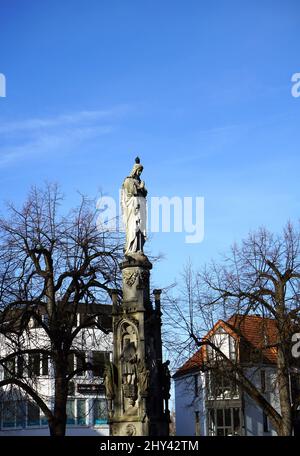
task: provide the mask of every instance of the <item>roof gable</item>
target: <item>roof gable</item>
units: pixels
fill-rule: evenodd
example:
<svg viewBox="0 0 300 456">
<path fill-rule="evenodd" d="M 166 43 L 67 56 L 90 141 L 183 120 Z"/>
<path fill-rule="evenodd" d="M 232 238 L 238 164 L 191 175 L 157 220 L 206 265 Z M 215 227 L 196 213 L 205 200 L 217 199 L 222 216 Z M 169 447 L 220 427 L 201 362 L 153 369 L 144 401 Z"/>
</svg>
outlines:
<svg viewBox="0 0 300 456">
<path fill-rule="evenodd" d="M 260 362 L 268 364 L 272 364 L 276 363 L 277 355 L 276 347 L 271 346 L 276 344 L 278 332 L 275 320 L 255 315 L 248 315 L 234 314 L 226 321 L 222 320 L 218 320 L 211 330 L 203 337 L 202 341 L 211 340 L 212 336 L 218 332 L 221 328 L 232 337 L 239 342 L 240 361 L 245 363 L 251 361 L 253 353 L 260 354 Z M 200 369 L 204 367 L 206 358 L 206 345 L 202 345 L 199 350 L 180 367 L 173 376 L 175 378 Z"/>
</svg>

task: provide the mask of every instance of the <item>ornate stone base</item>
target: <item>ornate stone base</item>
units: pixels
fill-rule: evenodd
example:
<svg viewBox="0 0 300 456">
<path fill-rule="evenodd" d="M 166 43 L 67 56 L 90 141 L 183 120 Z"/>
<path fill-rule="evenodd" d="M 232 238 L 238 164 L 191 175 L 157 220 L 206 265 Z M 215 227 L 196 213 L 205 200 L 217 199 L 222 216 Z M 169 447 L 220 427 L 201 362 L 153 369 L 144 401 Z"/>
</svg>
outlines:
<svg viewBox="0 0 300 456">
<path fill-rule="evenodd" d="M 150 424 L 148 420 L 143 421 L 140 419 L 136 421 L 124 421 L 114 422 L 110 427 L 110 435 L 115 436 L 169 436 L 169 422 L 166 420 L 158 421 L 154 424 Z"/>
<path fill-rule="evenodd" d="M 168 435 L 169 420 L 168 415 L 164 409 L 164 394 L 162 368 L 161 318 L 160 308 L 158 301 L 160 293 L 156 290 L 155 299 L 155 309 L 150 299 L 149 283 L 152 264 L 141 251 L 126 257 L 120 266 L 123 278 L 123 298 L 121 303 L 114 302 L 113 311 L 113 323 L 114 351 L 113 362 L 116 371 L 115 394 L 113 405 L 113 410 L 110 420 L 111 435 L 118 436 L 157 436 Z"/>
</svg>

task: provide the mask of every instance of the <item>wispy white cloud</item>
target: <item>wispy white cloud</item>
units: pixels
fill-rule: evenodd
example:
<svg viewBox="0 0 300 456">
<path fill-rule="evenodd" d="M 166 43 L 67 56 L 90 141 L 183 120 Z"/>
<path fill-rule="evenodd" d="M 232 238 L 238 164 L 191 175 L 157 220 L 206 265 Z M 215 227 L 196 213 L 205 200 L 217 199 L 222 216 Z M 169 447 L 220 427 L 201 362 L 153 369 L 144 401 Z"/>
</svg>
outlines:
<svg viewBox="0 0 300 456">
<path fill-rule="evenodd" d="M 73 125 L 94 123 L 100 121 L 111 121 L 129 112 L 130 108 L 128 105 L 122 105 L 106 110 L 85 110 L 49 117 L 35 118 L 25 119 L 14 122 L 3 122 L 0 126 L 0 134 L 14 133 L 19 132 L 33 131 L 43 129 L 60 128 Z"/>
<path fill-rule="evenodd" d="M 86 110 L 63 114 L 51 117 L 31 118 L 13 122 L 3 122 L 0 126 L 0 137 L 2 144 L 0 147 L 0 167 L 11 165 L 19 160 L 41 157 L 63 151 L 70 151 L 72 147 L 94 138 L 111 133 L 114 129 L 118 119 L 130 111 L 130 106 L 118 106 L 111 109 L 105 110 Z"/>
<path fill-rule="evenodd" d="M 68 153 L 75 146 L 82 143 L 84 141 L 103 135 L 108 134 L 113 131 L 113 127 L 109 126 L 98 127 L 89 127 L 66 130 L 62 132 L 54 134 L 47 134 L 41 135 L 34 140 L 24 143 L 26 144 L 9 146 L 0 148 L 0 167 L 7 166 L 24 159 L 35 159 L 39 157 L 52 156 L 56 153 Z"/>
</svg>

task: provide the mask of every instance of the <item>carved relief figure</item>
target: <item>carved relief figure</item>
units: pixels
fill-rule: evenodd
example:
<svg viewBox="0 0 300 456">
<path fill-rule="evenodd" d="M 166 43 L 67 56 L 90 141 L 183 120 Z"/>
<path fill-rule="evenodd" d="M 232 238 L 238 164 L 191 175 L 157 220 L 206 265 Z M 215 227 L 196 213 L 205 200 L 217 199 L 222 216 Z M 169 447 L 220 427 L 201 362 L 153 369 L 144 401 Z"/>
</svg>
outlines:
<svg viewBox="0 0 300 456">
<path fill-rule="evenodd" d="M 150 373 L 149 369 L 148 369 L 143 361 L 139 360 L 138 367 L 138 381 L 140 392 L 141 395 L 145 395 L 148 391 L 149 387 Z"/>
<path fill-rule="evenodd" d="M 162 363 L 161 369 L 161 373 L 162 387 L 163 395 L 164 399 L 168 400 L 170 397 L 170 393 L 171 377 L 169 367 L 170 362 L 168 359 L 166 362 Z"/>
<path fill-rule="evenodd" d="M 132 424 L 128 424 L 126 427 L 126 435 L 128 436 L 132 436 L 136 435 L 136 427 Z"/>
<path fill-rule="evenodd" d="M 165 404 L 165 411 L 168 415 L 169 413 L 169 405 L 168 403 L 170 398 L 170 394 L 171 378 L 169 367 L 170 362 L 168 359 L 167 361 L 161 364 L 161 378 L 162 396 L 164 400 Z"/>
<path fill-rule="evenodd" d="M 135 402 L 137 398 L 137 337 L 135 331 L 131 325 L 123 326 L 123 332 L 121 350 L 120 359 L 121 363 L 122 375 L 122 381 L 124 397 L 129 399 L 130 406 L 134 406 Z"/>
<path fill-rule="evenodd" d="M 136 360 L 137 362 L 136 348 L 134 342 L 131 342 L 129 338 L 125 338 L 124 341 L 123 347 L 120 358 L 122 362 L 122 369 L 123 383 L 128 384 L 134 384 L 136 376 Z"/>
<path fill-rule="evenodd" d="M 106 394 L 107 399 L 108 398 L 113 398 L 115 394 L 115 391 L 114 374 L 113 369 L 114 367 L 112 363 L 107 363 L 104 370 L 104 382 Z"/>
</svg>

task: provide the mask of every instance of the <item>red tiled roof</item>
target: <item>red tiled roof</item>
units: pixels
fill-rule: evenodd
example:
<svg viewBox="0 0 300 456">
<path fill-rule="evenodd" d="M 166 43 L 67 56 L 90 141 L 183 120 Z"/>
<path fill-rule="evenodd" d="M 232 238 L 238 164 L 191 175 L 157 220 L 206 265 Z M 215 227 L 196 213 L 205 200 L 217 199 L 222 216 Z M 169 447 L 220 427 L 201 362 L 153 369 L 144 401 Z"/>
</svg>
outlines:
<svg viewBox="0 0 300 456">
<path fill-rule="evenodd" d="M 178 369 L 174 375 L 175 379 L 178 376 L 183 375 L 194 370 L 199 370 L 199 368 L 203 365 L 204 361 L 204 346 L 203 346 L 190 358 Z"/>
<path fill-rule="evenodd" d="M 266 318 L 254 315 L 245 315 L 235 314 L 226 321 L 219 320 L 203 339 L 211 337 L 216 332 L 219 327 L 221 327 L 233 337 L 240 341 L 240 350 L 246 351 L 245 348 L 259 351 L 263 355 L 262 358 L 265 363 L 276 363 L 277 352 L 275 347 L 264 347 L 276 344 L 277 332 L 276 322 L 274 319 Z M 201 368 L 205 364 L 206 346 L 204 345 L 174 373 L 174 377 L 180 376 Z M 240 353 L 241 361 L 246 360 L 245 354 Z"/>
<path fill-rule="evenodd" d="M 250 344 L 254 348 L 262 352 L 267 362 L 275 363 L 277 358 L 277 352 L 276 347 L 267 347 L 276 344 L 278 330 L 277 332 L 276 320 L 253 315 L 234 315 L 225 323 L 230 327 L 240 336 Z"/>
</svg>

